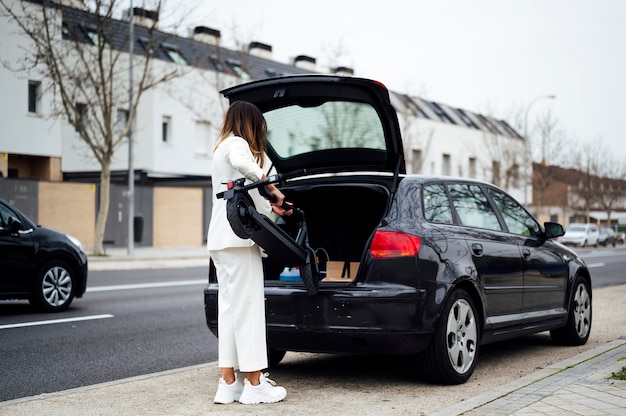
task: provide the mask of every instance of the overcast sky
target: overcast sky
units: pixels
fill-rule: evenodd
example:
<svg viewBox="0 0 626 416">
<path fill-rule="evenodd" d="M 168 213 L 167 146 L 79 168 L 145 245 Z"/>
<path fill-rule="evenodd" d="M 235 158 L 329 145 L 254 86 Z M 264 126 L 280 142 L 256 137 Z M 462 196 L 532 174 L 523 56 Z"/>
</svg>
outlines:
<svg viewBox="0 0 626 416">
<path fill-rule="evenodd" d="M 545 111 L 551 110 L 569 135 L 582 142 L 596 141 L 600 138 L 626 164 L 626 0 L 396 0 L 374 1 L 326 0 L 291 1 L 283 0 L 201 0 L 191 22 L 221 30 L 224 47 L 232 47 L 233 31 L 239 39 L 262 42 L 273 46 L 273 60 L 288 63 L 295 56 L 303 54 L 318 58 L 318 69 L 323 70 L 340 45 L 343 52 L 337 64 L 354 68 L 356 76 L 377 79 L 395 91 L 420 95 L 433 100 L 474 111 L 484 112 L 488 110 L 500 117 L 515 105 L 525 108 L 537 97 L 554 93 L 556 100 L 542 99 L 534 104 L 530 112 L 531 119 Z"/>
</svg>

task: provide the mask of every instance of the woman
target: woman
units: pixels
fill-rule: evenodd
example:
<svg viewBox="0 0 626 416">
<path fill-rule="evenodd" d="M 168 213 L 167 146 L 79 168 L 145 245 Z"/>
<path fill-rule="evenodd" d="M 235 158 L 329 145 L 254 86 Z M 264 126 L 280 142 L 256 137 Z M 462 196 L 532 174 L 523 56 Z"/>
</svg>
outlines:
<svg viewBox="0 0 626 416">
<path fill-rule="evenodd" d="M 236 101 L 228 109 L 215 147 L 212 170 L 213 200 L 212 214 L 208 232 L 207 245 L 216 268 L 219 287 L 218 300 L 218 363 L 221 373 L 214 402 L 224 404 L 236 401 L 246 404 L 269 403 L 281 401 L 286 395 L 286 389 L 275 385 L 260 371 L 268 367 L 266 337 L 263 271 L 260 247 L 249 239 L 241 239 L 234 234 L 227 219 L 225 199 L 216 199 L 217 193 L 225 190 L 225 182 L 242 177 L 255 181 L 266 178 L 262 168 L 265 156 L 267 127 L 264 117 L 257 107 L 248 102 Z M 273 211 L 280 216 L 291 213 L 281 208 L 285 196 L 274 186 L 269 184 L 269 190 L 278 200 L 271 204 L 260 196 L 257 190 L 250 191 L 257 210 L 268 214 Z M 238 381 L 235 371 L 237 367 L 247 375 L 243 386 Z"/>
</svg>

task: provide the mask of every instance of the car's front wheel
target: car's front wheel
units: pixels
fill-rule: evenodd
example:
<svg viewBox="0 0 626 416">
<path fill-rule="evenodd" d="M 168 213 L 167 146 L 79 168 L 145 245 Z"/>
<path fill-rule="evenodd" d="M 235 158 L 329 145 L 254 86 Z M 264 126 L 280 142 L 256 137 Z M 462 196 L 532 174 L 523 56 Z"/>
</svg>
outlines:
<svg viewBox="0 0 626 416">
<path fill-rule="evenodd" d="M 550 332 L 553 342 L 562 345 L 569 345 L 576 346 L 585 344 L 589 337 L 591 328 L 592 316 L 591 290 L 587 280 L 580 276 L 576 278 L 573 291 L 569 303 L 568 318 L 565 326 Z"/>
<path fill-rule="evenodd" d="M 47 312 L 58 312 L 67 309 L 70 305 L 75 296 L 74 289 L 74 279 L 72 270 L 64 261 L 54 261 L 44 264 L 40 270 L 36 280 L 30 300 L 33 305 Z"/>
<path fill-rule="evenodd" d="M 450 294 L 437 324 L 430 344 L 425 352 L 419 356 L 418 361 L 421 369 L 430 381 L 446 384 L 461 384 L 467 381 L 473 372 L 478 359 L 480 340 L 480 332 L 477 309 L 472 298 L 465 290 L 457 289 Z"/>
</svg>

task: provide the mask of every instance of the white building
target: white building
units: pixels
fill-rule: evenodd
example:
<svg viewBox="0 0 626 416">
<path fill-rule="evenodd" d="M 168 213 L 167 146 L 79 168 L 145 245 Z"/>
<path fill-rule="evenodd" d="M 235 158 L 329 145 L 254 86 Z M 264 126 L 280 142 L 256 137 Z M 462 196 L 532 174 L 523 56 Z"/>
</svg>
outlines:
<svg viewBox="0 0 626 416">
<path fill-rule="evenodd" d="M 141 183 L 154 184 L 165 181 L 208 186 L 209 181 L 212 147 L 226 104 L 218 92 L 223 88 L 250 80 L 282 75 L 318 72 L 314 58 L 299 55 L 291 64 L 272 61 L 271 46 L 257 42 L 250 43 L 248 52 L 233 51 L 219 46 L 220 32 L 206 27 L 196 27 L 188 38 L 157 31 L 159 41 L 152 44 L 155 60 L 154 70 L 180 69 L 184 75 L 158 85 L 142 97 L 136 120 L 133 145 L 135 174 Z M 469 111 L 392 91 L 392 102 L 397 111 L 404 137 L 407 172 L 472 177 L 499 184 L 520 200 L 525 200 L 524 184 L 527 173 L 524 167 L 524 139 L 505 122 Z M 0 171 L 3 176 L 58 181 L 99 181 L 99 167 L 90 151 L 66 121 L 51 119 L 51 95 L 45 85 L 49 80 L 37 78 L 36 71 L 15 73 L 5 66 L 0 66 L 0 86 L 3 111 L 0 116 L 3 128 L 0 134 Z M 2 16 L 0 20 L 0 58 L 9 65 L 18 62 L 24 50 L 32 47 L 15 23 Z M 61 13 L 57 15 L 59 27 L 82 28 L 83 37 L 77 40 L 86 44 L 95 42 L 89 26 L 89 13 L 67 6 L 60 6 Z M 112 182 L 125 183 L 128 167 L 128 148 L 124 143 L 115 152 L 112 168 Z M 137 19 L 134 47 L 138 57 L 146 53 L 145 30 L 141 24 L 156 17 L 145 11 Z M 128 33 L 129 21 L 114 20 L 116 36 L 106 40 L 109 47 L 127 51 L 123 35 Z M 337 68 L 334 72 L 349 75 L 353 72 L 348 68 Z M 120 104 L 119 112 L 123 115 L 127 104 Z M 119 83 L 128 82 L 124 75 Z"/>
</svg>

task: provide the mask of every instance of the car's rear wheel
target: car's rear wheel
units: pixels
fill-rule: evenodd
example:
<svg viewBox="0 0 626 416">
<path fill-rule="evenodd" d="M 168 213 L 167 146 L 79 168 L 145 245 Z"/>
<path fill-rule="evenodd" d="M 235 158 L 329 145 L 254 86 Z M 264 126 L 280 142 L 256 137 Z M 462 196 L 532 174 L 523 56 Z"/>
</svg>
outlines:
<svg viewBox="0 0 626 416">
<path fill-rule="evenodd" d="M 425 352 L 418 357 L 418 362 L 426 377 L 431 381 L 444 384 L 461 384 L 468 380 L 473 372 L 478 359 L 480 342 L 480 331 L 477 311 L 473 299 L 465 290 L 457 289 L 450 294 L 437 324 L 430 344 Z"/>
<path fill-rule="evenodd" d="M 47 263 L 41 268 L 36 280 L 30 300 L 33 305 L 42 310 L 49 312 L 58 312 L 67 309 L 70 305 L 75 296 L 73 271 L 64 261 L 53 261 Z"/>
<path fill-rule="evenodd" d="M 569 305 L 567 324 L 563 327 L 549 332 L 554 343 L 561 345 L 569 345 L 576 346 L 585 344 L 589 338 L 592 320 L 592 311 L 591 292 L 587 280 L 580 276 L 576 278 Z"/>
</svg>

